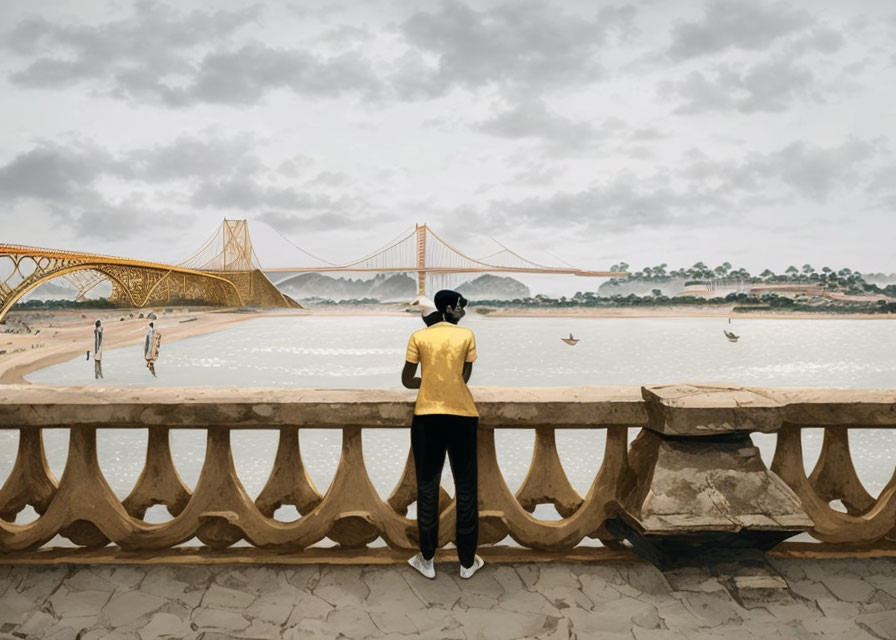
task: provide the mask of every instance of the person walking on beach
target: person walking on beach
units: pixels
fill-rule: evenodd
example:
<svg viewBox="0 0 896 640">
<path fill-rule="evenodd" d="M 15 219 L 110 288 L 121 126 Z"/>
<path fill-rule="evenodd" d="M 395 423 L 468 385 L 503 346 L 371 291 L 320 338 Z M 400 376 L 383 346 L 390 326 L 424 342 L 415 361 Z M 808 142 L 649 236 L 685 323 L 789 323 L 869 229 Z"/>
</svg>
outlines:
<svg viewBox="0 0 896 640">
<path fill-rule="evenodd" d="M 100 320 L 96 320 L 94 332 L 94 363 L 95 379 L 103 379 L 102 366 L 103 338 L 103 328 Z"/>
<path fill-rule="evenodd" d="M 478 413 L 467 385 L 477 353 L 473 331 L 456 325 L 465 314 L 466 299 L 456 291 L 442 290 L 433 297 L 439 321 L 414 333 L 409 339 L 402 376 L 402 384 L 407 388 L 419 389 L 411 429 L 411 439 L 417 483 L 417 512 L 420 552 L 408 560 L 409 564 L 427 578 L 435 578 L 434 556 L 438 541 L 439 509 L 438 504 L 440 480 L 447 452 L 456 488 L 456 544 L 460 565 L 460 578 L 469 578 L 485 564 L 476 552 L 478 541 L 477 439 Z M 421 370 L 421 377 L 414 377 L 419 363 Z"/>
<path fill-rule="evenodd" d="M 161 332 L 154 327 L 154 323 L 150 321 L 148 328 L 144 345 L 144 355 L 147 367 L 153 376 L 156 377 L 156 372 L 154 366 L 155 361 L 158 360 L 161 340 Z"/>
</svg>

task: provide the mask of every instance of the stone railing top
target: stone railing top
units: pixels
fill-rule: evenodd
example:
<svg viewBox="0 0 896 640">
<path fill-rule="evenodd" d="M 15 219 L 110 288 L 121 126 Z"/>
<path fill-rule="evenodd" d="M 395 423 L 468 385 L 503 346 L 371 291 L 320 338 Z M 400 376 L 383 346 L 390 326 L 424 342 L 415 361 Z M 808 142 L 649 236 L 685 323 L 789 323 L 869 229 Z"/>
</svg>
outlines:
<svg viewBox="0 0 896 640">
<path fill-rule="evenodd" d="M 392 428 L 410 426 L 416 391 L 378 390 L 236 388 L 205 387 L 179 388 L 51 387 L 31 385 L 0 385 L 0 428 L 37 427 L 66 427 L 74 425 L 95 425 L 109 427 L 139 427 L 163 425 L 181 428 L 219 426 L 239 428 L 269 428 L 288 425 L 325 428 L 353 426 Z M 563 428 L 587 428 L 617 426 L 643 426 L 647 421 L 639 386 L 607 386 L 600 387 L 511 388 L 475 387 L 473 392 L 483 425 L 498 427 L 530 427 L 542 425 Z"/>
<path fill-rule="evenodd" d="M 896 426 L 896 390 L 854 390 L 758 388 L 720 385 L 687 384 L 645 387 L 615 386 L 520 388 L 472 387 L 484 426 L 513 428 L 518 427 L 595 428 L 614 426 L 647 427 L 668 435 L 703 436 L 735 431 L 774 431 L 787 426 L 818 427 L 838 425 L 873 428 Z M 34 385 L 0 385 L 0 428 L 39 427 L 67 427 L 75 425 L 140 428 L 155 425 L 189 428 L 216 426 L 239 428 L 272 428 L 288 425 L 324 428 L 352 426 L 392 428 L 409 426 L 416 392 L 400 390 L 348 390 L 194 387 L 190 388 L 51 387 Z"/>
<path fill-rule="evenodd" d="M 642 387 L 648 418 L 647 428 L 667 435 L 700 436 L 756 431 L 768 433 L 777 431 L 784 426 L 818 427 L 840 425 L 855 427 L 877 427 L 896 426 L 896 390 L 823 389 L 746 387 L 736 385 L 686 384 Z"/>
<path fill-rule="evenodd" d="M 734 386 L 709 386 L 689 384 L 643 387 L 642 394 L 647 404 L 648 428 L 663 434 L 688 436 L 757 431 L 764 432 L 776 432 L 783 423 L 782 409 L 785 405 L 768 390 Z"/>
</svg>

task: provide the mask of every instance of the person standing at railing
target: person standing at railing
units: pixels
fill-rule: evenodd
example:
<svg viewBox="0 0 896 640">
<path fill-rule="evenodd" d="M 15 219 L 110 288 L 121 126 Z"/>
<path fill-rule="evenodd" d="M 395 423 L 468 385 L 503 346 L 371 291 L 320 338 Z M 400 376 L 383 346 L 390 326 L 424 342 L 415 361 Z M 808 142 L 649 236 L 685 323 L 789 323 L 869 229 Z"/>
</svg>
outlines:
<svg viewBox="0 0 896 640">
<path fill-rule="evenodd" d="M 409 564 L 429 579 L 435 578 L 434 556 L 438 543 L 439 507 L 439 489 L 446 453 L 452 470 L 456 491 L 456 544 L 460 565 L 460 578 L 469 578 L 485 563 L 476 553 L 478 533 L 477 431 L 478 427 L 478 413 L 467 384 L 477 355 L 474 334 L 469 329 L 456 326 L 465 313 L 466 299 L 455 291 L 441 290 L 433 298 L 439 321 L 415 332 L 409 339 L 401 381 L 406 388 L 419 389 L 411 430 L 411 443 L 414 456 L 417 485 L 417 512 L 420 552 L 408 560 Z M 420 378 L 415 376 L 419 363 L 421 372 Z"/>
<path fill-rule="evenodd" d="M 103 379 L 102 366 L 103 338 L 103 328 L 100 320 L 96 320 L 94 334 L 94 361 L 95 379 Z"/>
</svg>

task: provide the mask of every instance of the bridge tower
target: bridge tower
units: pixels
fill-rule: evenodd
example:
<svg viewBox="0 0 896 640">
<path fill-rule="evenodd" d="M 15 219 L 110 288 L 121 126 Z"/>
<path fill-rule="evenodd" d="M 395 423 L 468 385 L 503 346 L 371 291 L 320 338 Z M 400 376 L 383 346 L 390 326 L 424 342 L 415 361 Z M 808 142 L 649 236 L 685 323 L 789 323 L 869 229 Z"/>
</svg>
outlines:
<svg viewBox="0 0 896 640">
<path fill-rule="evenodd" d="M 280 292 L 264 274 L 254 252 L 247 219 L 225 219 L 212 236 L 195 254 L 179 265 L 214 274 L 219 277 L 232 282 L 241 295 L 243 304 L 266 306 L 301 307 L 297 303 Z"/>
<path fill-rule="evenodd" d="M 417 296 L 426 296 L 426 271 L 424 270 L 426 266 L 426 239 L 427 227 L 425 223 L 423 225 L 415 224 L 416 236 L 416 255 L 417 277 Z"/>
<path fill-rule="evenodd" d="M 253 251 L 252 244 L 248 229 L 248 221 L 244 219 L 240 220 L 232 220 L 224 219 L 221 229 L 222 233 L 222 260 L 221 271 L 247 271 L 255 268 L 252 261 Z"/>
</svg>

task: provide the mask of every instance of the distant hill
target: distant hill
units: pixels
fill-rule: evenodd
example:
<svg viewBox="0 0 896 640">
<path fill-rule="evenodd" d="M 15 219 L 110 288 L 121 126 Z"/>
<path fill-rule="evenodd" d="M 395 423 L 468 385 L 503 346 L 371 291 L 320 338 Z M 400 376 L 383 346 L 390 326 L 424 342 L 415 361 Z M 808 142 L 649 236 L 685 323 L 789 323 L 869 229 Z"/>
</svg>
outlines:
<svg viewBox="0 0 896 640">
<path fill-rule="evenodd" d="M 47 300 L 49 299 L 74 300 L 78 292 L 74 287 L 68 285 L 65 280 L 59 278 L 52 281 L 46 282 L 40 285 L 26 294 L 22 300 Z"/>
<path fill-rule="evenodd" d="M 682 291 L 686 278 L 663 277 L 644 280 L 623 279 L 625 280 L 612 279 L 601 284 L 596 292 L 599 297 L 610 297 L 617 295 L 626 296 L 632 294 L 639 296 L 650 296 L 653 289 L 660 289 L 663 296 L 672 297 Z"/>
<path fill-rule="evenodd" d="M 296 299 L 320 298 L 336 300 L 371 298 L 384 302 L 395 301 L 409 301 L 416 296 L 416 280 L 407 274 L 396 274 L 392 275 L 380 274 L 371 279 L 366 280 L 332 276 L 319 273 L 304 273 L 296 275 L 278 283 L 277 287 L 286 294 Z M 470 300 L 487 299 L 508 300 L 530 297 L 530 292 L 528 287 L 515 279 L 484 274 L 457 287 L 458 291 Z"/>
<path fill-rule="evenodd" d="M 465 283 L 457 286 L 457 291 L 463 294 L 469 300 L 505 300 L 520 299 L 530 297 L 530 290 L 525 284 L 510 277 L 500 277 L 489 274 L 485 274 Z"/>
<path fill-rule="evenodd" d="M 867 274 L 863 274 L 863 277 L 866 282 L 883 287 L 892 284 L 896 284 L 896 274 L 872 273 Z"/>
<path fill-rule="evenodd" d="M 374 298 L 383 301 L 410 300 L 416 295 L 416 281 L 405 274 L 386 275 L 381 273 L 369 280 L 356 279 L 340 277 L 336 278 L 318 273 L 305 273 L 297 275 L 279 283 L 278 288 L 289 296 L 298 299 L 318 297 L 336 300 Z"/>
</svg>

